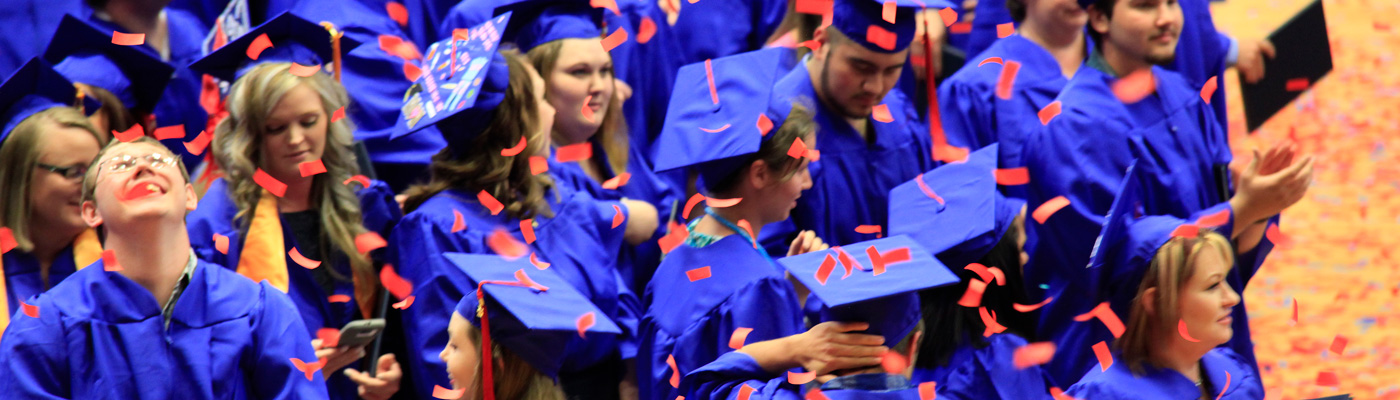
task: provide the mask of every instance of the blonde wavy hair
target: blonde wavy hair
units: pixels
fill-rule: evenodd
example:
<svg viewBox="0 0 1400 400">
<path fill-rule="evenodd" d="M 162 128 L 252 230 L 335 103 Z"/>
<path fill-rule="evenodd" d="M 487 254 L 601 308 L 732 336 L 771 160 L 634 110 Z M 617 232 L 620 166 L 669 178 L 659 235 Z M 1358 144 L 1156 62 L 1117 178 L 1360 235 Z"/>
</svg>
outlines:
<svg viewBox="0 0 1400 400">
<path fill-rule="evenodd" d="M 1195 238 L 1173 237 L 1156 252 L 1139 286 L 1132 304 L 1127 326 L 1122 336 L 1114 342 L 1121 350 L 1121 357 L 1135 374 L 1144 374 L 1143 363 L 1150 363 L 1150 350 L 1154 343 L 1160 342 L 1162 335 L 1175 335 L 1176 323 L 1180 317 L 1179 304 L 1181 290 L 1195 273 L 1197 260 L 1200 254 L 1212 251 L 1219 252 L 1228 265 L 1234 265 L 1234 251 L 1230 242 L 1221 234 L 1213 231 L 1203 230 Z M 1156 313 L 1149 313 L 1145 306 L 1144 295 L 1148 288 L 1156 288 L 1154 299 Z"/>
<path fill-rule="evenodd" d="M 506 215 L 518 219 L 527 219 L 538 215 L 553 216 L 545 196 L 554 185 L 548 174 L 531 174 L 529 156 L 541 153 L 545 141 L 539 136 L 538 107 L 528 64 L 516 50 L 500 51 L 508 63 L 509 83 L 504 98 L 495 111 L 488 126 L 479 134 L 460 147 L 448 146 L 433 157 L 429 168 L 431 177 L 428 183 L 411 187 L 406 191 L 405 212 L 411 212 L 435 195 L 450 188 L 473 194 L 484 190 L 503 203 Z M 513 147 L 520 142 L 521 137 L 527 137 L 525 149 L 517 156 L 505 157 L 500 155 L 500 149 Z"/>
<path fill-rule="evenodd" d="M 628 127 L 623 115 L 622 102 L 614 89 L 614 94 L 605 111 L 599 129 L 595 134 L 615 174 L 626 172 L 629 154 L 629 138 Z M 562 38 L 539 45 L 527 52 L 526 56 L 544 80 L 546 85 L 550 84 L 551 71 L 555 68 L 564 43 Z M 553 129 L 552 134 L 555 143 L 560 143 L 562 134 L 559 129 Z M 548 90 L 545 98 L 549 99 Z"/>
<path fill-rule="evenodd" d="M 242 229 L 247 229 L 264 189 L 253 181 L 253 175 L 263 162 L 261 150 L 268 118 L 284 95 L 300 85 L 306 85 L 319 95 L 328 124 L 322 159 L 326 172 L 313 177 L 310 203 L 319 211 L 323 238 L 348 259 L 356 282 L 366 283 L 356 286 L 357 296 L 369 293 L 379 282 L 371 259 L 356 250 L 355 238 L 368 230 L 363 226 L 359 200 L 353 188 L 341 182 L 360 173 L 353 149 L 353 126 L 347 117 L 333 122 L 329 120 L 334 111 L 349 104 L 349 97 L 344 87 L 327 74 L 317 73 L 302 78 L 289 72 L 290 62 L 271 62 L 257 65 L 233 84 L 226 100 L 228 116 L 217 125 L 212 146 L 213 156 L 224 172 L 230 195 L 238 208 L 236 218 L 241 220 Z"/>
<path fill-rule="evenodd" d="M 107 143 L 106 136 L 99 134 L 84 115 L 75 108 L 69 107 L 57 106 L 33 114 L 16 125 L 4 140 L 4 146 L 0 146 L 0 175 L 0 193 L 7 193 L 8 199 L 0 209 L 0 225 L 11 229 L 18 251 L 29 252 L 33 250 L 34 244 L 29 235 L 29 220 L 32 210 L 29 202 L 31 179 L 39 161 L 40 153 L 39 149 L 43 141 L 45 130 L 56 128 L 77 128 L 91 133 L 98 141 L 100 147 L 105 147 Z"/>
</svg>

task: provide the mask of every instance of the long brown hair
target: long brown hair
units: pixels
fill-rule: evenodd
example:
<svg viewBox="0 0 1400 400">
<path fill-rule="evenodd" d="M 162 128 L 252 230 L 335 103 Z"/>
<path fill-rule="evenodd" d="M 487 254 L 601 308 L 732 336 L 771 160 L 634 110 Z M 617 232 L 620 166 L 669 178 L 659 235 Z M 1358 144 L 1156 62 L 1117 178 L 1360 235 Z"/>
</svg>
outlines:
<svg viewBox="0 0 1400 400">
<path fill-rule="evenodd" d="M 1194 276 L 1196 261 L 1199 255 L 1208 251 L 1220 251 L 1228 265 L 1233 265 L 1234 252 L 1229 240 L 1217 232 L 1202 230 L 1196 238 L 1173 237 L 1157 251 L 1146 272 L 1135 296 L 1124 333 L 1114 344 L 1121 349 L 1121 357 L 1134 373 L 1144 374 L 1143 364 L 1150 361 L 1150 350 L 1153 344 L 1160 341 L 1161 335 L 1171 334 L 1180 316 L 1178 306 L 1181 288 Z M 1149 313 L 1145 305 L 1145 292 L 1150 288 L 1157 288 L 1152 299 L 1155 305 L 1155 313 Z"/>
<path fill-rule="evenodd" d="M 619 174 L 625 172 L 628 164 L 629 150 L 629 139 L 628 128 L 622 112 L 622 102 L 614 89 L 614 94 L 605 111 L 599 130 L 595 133 L 614 173 Z M 530 50 L 526 55 L 536 70 L 548 85 L 564 43 L 562 39 L 545 43 Z M 556 128 L 552 133 L 555 143 L 559 143 L 562 133 Z M 546 99 L 550 98 L 546 89 Z"/>
<path fill-rule="evenodd" d="M 100 147 L 106 147 L 106 138 L 95 130 L 81 112 L 71 107 L 57 106 L 35 113 L 17 124 L 4 140 L 4 146 L 0 146 L 0 193 L 6 193 L 8 199 L 0 210 L 0 225 L 11 229 L 18 250 L 28 252 L 33 250 L 34 245 L 29 235 L 29 218 L 32 211 L 29 201 L 30 180 L 41 156 L 39 149 L 44 139 L 43 131 L 55 128 L 79 128 L 91 133 L 98 141 Z"/>
<path fill-rule="evenodd" d="M 239 209 L 236 218 L 243 219 L 245 228 L 250 222 L 264 189 L 251 178 L 263 160 L 261 152 L 267 120 L 284 95 L 300 85 L 305 85 L 319 94 L 324 111 L 324 118 L 328 119 L 326 140 L 321 160 L 327 172 L 314 176 L 309 201 L 319 211 L 323 237 L 349 260 L 355 278 L 357 295 L 362 290 L 373 290 L 378 281 L 372 262 L 367 256 L 356 251 L 355 238 L 368 230 L 363 226 L 359 200 L 352 187 L 340 183 L 359 172 L 353 149 L 353 128 L 347 117 L 330 123 L 329 119 L 334 111 L 348 105 L 349 97 L 344 87 L 327 74 L 316 73 L 304 78 L 290 73 L 291 62 L 271 62 L 257 65 L 233 84 L 226 102 L 229 115 L 218 124 L 211 148 L 217 163 L 224 171 L 230 195 Z"/>
<path fill-rule="evenodd" d="M 459 148 L 450 145 L 435 155 L 429 168 L 431 177 L 428 183 L 411 187 L 406 192 L 405 212 L 410 212 L 435 195 L 449 189 L 461 190 L 472 194 L 484 190 L 503 203 L 506 215 L 518 219 L 528 219 L 538 214 L 552 216 L 545 195 L 552 187 L 552 181 L 547 174 L 531 174 L 529 156 L 541 152 L 546 141 L 539 137 L 538 108 L 529 66 L 521 55 L 512 49 L 500 51 L 508 63 L 509 84 L 503 100 L 495 111 L 489 124 L 484 131 Z M 526 148 L 520 154 L 510 157 L 500 156 L 500 149 L 513 147 L 519 143 L 522 137 L 526 137 Z"/>
<path fill-rule="evenodd" d="M 522 358 L 517 356 L 498 342 L 492 342 L 492 359 L 494 364 L 493 377 L 496 398 L 502 400 L 564 400 L 565 396 L 561 388 L 549 377 L 541 373 Z M 481 341 L 481 330 L 473 325 L 467 324 L 466 335 L 470 343 L 479 349 Z M 478 367 L 476 376 L 474 380 L 476 384 L 468 398 L 473 399 L 480 399 L 484 397 L 481 380 L 483 368 Z"/>
</svg>

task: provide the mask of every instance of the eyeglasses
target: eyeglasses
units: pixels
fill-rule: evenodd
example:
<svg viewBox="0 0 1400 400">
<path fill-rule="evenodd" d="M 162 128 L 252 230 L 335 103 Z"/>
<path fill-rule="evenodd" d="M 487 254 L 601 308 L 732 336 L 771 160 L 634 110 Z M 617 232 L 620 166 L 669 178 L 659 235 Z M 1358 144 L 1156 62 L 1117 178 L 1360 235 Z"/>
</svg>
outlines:
<svg viewBox="0 0 1400 400">
<path fill-rule="evenodd" d="M 99 164 L 99 168 L 106 166 L 107 170 L 112 173 L 116 173 L 128 171 L 135 167 L 140 160 L 146 160 L 151 169 L 160 169 L 169 166 L 175 166 L 179 160 L 174 157 L 158 153 L 154 153 L 147 156 L 141 157 L 127 155 L 115 156 L 106 160 Z"/>
<path fill-rule="evenodd" d="M 73 180 L 76 179 L 81 179 L 86 173 L 89 167 L 82 165 L 74 165 L 66 167 L 62 167 L 41 163 L 37 163 L 37 167 L 60 175 L 67 179 Z"/>
</svg>

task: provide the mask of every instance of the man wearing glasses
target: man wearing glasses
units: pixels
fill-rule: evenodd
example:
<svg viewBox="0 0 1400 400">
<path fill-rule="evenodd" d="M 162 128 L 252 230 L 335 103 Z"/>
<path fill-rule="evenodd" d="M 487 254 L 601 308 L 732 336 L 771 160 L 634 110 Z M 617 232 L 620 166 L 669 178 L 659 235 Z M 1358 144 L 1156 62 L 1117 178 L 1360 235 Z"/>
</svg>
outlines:
<svg viewBox="0 0 1400 400">
<path fill-rule="evenodd" d="M 297 398 L 323 399 L 328 397 L 308 335 L 290 299 L 267 283 L 254 283 L 226 269 L 198 261 L 191 251 L 184 220 L 197 203 L 187 172 L 171 152 L 154 139 L 143 137 L 128 143 L 115 142 L 100 152 L 83 178 L 81 213 L 88 226 L 102 226 L 106 234 L 102 260 L 76 273 L 46 293 L 27 300 L 0 341 L 0 366 L 11 373 L 0 376 L 0 393 L 25 398 L 211 398 L 216 397 L 268 399 Z"/>
</svg>

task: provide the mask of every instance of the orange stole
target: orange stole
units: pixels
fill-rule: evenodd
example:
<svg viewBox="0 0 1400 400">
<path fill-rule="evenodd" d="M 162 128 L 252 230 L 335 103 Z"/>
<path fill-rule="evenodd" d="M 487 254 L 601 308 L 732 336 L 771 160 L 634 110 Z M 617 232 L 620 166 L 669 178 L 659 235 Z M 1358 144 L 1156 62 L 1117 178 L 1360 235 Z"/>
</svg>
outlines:
<svg viewBox="0 0 1400 400">
<path fill-rule="evenodd" d="M 245 237 L 236 272 L 257 282 L 264 280 L 285 293 L 289 291 L 288 255 L 275 196 L 264 189 Z M 375 294 L 373 289 L 362 283 L 358 276 L 353 276 L 356 301 L 364 318 L 371 318 Z"/>
<path fill-rule="evenodd" d="M 87 229 L 74 240 L 72 251 L 76 269 L 80 270 L 101 259 L 102 248 L 95 229 Z M 3 276 L 4 266 L 3 257 L 0 257 L 0 336 L 3 336 L 3 331 L 7 328 L 10 318 L 6 280 Z"/>
</svg>

